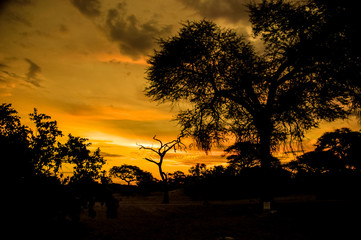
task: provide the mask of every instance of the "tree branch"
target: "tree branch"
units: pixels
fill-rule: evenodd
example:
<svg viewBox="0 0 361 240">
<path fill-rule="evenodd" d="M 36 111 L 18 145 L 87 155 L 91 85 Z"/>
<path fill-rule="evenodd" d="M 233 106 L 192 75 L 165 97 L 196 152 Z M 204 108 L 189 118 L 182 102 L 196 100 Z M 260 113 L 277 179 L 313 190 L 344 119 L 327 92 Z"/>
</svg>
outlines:
<svg viewBox="0 0 361 240">
<path fill-rule="evenodd" d="M 160 144 L 162 148 L 163 144 L 161 140 L 156 138 L 156 136 L 155 134 L 153 138 L 156 142 L 157 140 Z"/>
<path fill-rule="evenodd" d="M 150 147 L 146 147 L 142 145 L 137 144 L 135 144 L 141 148 L 138 149 L 143 149 L 152 151 L 159 155 L 159 152 Z"/>
<path fill-rule="evenodd" d="M 159 163 L 149 158 L 143 158 L 146 160 L 155 164 L 159 166 Z"/>
</svg>

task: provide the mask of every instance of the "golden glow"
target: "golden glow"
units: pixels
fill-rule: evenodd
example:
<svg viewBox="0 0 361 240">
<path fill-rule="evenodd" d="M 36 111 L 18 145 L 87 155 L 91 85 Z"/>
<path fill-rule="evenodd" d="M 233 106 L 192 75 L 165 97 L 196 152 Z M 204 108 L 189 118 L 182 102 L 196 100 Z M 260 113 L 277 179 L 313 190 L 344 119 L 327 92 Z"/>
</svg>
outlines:
<svg viewBox="0 0 361 240">
<path fill-rule="evenodd" d="M 12 103 L 22 118 L 23 124 L 29 125 L 28 115 L 35 106 L 41 112 L 49 115 L 58 122 L 59 127 L 65 135 L 71 133 L 76 136 L 87 137 L 94 147 L 100 147 L 104 157 L 108 160 L 106 168 L 116 165 L 127 164 L 137 165 L 159 177 L 156 166 L 142 159 L 150 153 L 140 149 L 136 144 L 156 146 L 156 142 L 151 140 L 155 134 L 164 141 L 172 141 L 179 133 L 179 127 L 171 120 L 177 111 L 166 105 L 158 105 L 145 97 L 143 91 L 146 85 L 146 60 L 156 46 L 155 39 L 162 37 L 166 38 L 172 35 L 179 29 L 180 23 L 189 20 L 198 20 L 204 18 L 197 9 L 184 6 L 179 0 L 164 0 L 146 1 L 140 0 L 126 1 L 126 6 L 121 9 L 118 0 L 100 1 L 102 5 L 98 16 L 84 14 L 69 1 L 32 0 L 34 1 L 10 1 L 0 12 L 0 102 Z M 215 150 L 207 155 L 203 152 L 192 150 L 169 152 L 164 163 L 164 171 L 169 172 L 180 170 L 186 172 L 189 167 L 198 163 L 205 163 L 209 166 L 226 163 L 222 150 Z M 354 118 L 347 121 L 326 124 L 310 132 L 304 142 L 305 150 L 312 150 L 314 142 L 323 132 L 342 127 L 349 127 L 354 130 L 359 130 L 359 125 Z M 232 27 L 246 36 L 251 35 L 251 28 L 247 18 L 241 16 L 239 21 L 225 16 L 213 19 L 221 26 Z M 119 18 L 114 20 L 118 27 L 110 29 L 106 22 L 108 9 L 117 8 Z M 292 158 L 285 156 L 285 160 Z"/>
</svg>

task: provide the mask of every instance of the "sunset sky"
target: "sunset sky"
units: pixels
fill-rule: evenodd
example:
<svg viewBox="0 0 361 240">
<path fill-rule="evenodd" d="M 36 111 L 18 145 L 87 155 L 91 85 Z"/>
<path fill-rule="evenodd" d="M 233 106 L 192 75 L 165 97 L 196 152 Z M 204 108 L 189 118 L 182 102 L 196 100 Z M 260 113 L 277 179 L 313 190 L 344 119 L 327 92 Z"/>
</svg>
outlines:
<svg viewBox="0 0 361 240">
<path fill-rule="evenodd" d="M 22 118 L 24 124 L 29 125 L 27 115 L 35 107 L 41 112 L 50 115 L 58 124 L 63 133 L 89 138 L 95 147 L 100 147 L 108 163 L 107 168 L 114 165 L 128 164 L 137 165 L 158 177 L 156 166 L 141 159 L 147 153 L 143 150 L 139 150 L 136 144 L 157 144 L 151 140 L 155 134 L 165 141 L 175 139 L 179 132 L 175 122 L 171 121 L 177 110 L 166 104 L 158 105 L 145 97 L 143 91 L 146 84 L 146 59 L 157 46 L 156 39 L 172 36 L 179 30 L 181 23 L 190 20 L 209 19 L 224 27 L 231 28 L 246 37 L 257 45 L 257 41 L 251 37 L 251 30 L 245 5 L 249 0 L 129 0 L 125 1 L 117 0 L 13 0 L 0 2 L 0 98 L 2 103 L 12 103 Z M 201 161 L 209 165 L 224 163 L 221 150 L 215 150 L 208 155 L 193 149 L 186 152 L 170 153 L 163 169 L 168 173 L 179 169 L 186 172 L 189 167 Z M 323 132 L 342 127 L 349 127 L 355 131 L 361 128 L 357 121 L 352 119 L 324 125 L 319 129 L 312 130 L 305 140 L 305 149 L 310 148 L 315 141 Z"/>
</svg>

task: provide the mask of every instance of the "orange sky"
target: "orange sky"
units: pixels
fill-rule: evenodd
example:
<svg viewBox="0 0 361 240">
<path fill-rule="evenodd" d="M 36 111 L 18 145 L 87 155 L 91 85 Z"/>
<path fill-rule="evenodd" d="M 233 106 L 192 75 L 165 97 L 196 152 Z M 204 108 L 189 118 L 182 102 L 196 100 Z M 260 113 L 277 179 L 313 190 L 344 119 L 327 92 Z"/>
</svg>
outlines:
<svg viewBox="0 0 361 240">
<path fill-rule="evenodd" d="M 141 159 L 147 154 L 139 150 L 136 144 L 152 144 L 152 138 L 156 133 L 163 141 L 170 141 L 178 135 L 177 123 L 170 121 L 177 111 L 168 105 L 157 105 L 144 96 L 146 60 L 156 46 L 155 39 L 170 36 L 176 33 L 182 22 L 189 20 L 212 19 L 219 25 L 235 29 L 239 33 L 245 35 L 251 41 L 258 42 L 250 37 L 250 27 L 244 5 L 245 0 L 227 0 L 223 1 L 211 0 L 130 0 L 126 1 L 112 0 L 53 0 L 10 0 L 0 3 L 0 98 L 2 103 L 12 103 L 27 125 L 27 116 L 35 106 L 39 111 L 49 115 L 58 122 L 60 128 L 64 133 L 89 138 L 95 147 L 100 147 L 108 162 L 106 168 L 125 163 L 135 165 L 152 172 L 158 177 L 156 166 Z M 191 166 L 198 162 L 204 162 L 210 165 L 224 163 L 221 151 L 214 151 L 208 156 L 201 152 L 192 150 L 181 154 L 170 153 L 164 170 L 170 172 L 180 169 L 185 172 Z M 323 132 L 342 127 L 348 127 L 359 131 L 360 125 L 353 119 L 346 121 L 323 125 L 309 134 L 305 140 L 305 147 L 309 149 L 315 141 Z"/>
</svg>

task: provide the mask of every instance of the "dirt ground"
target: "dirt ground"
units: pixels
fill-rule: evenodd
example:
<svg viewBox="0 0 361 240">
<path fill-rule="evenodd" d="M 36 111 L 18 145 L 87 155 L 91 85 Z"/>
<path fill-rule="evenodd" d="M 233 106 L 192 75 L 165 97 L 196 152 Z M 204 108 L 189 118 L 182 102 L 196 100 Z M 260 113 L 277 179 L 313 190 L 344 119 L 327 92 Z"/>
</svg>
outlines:
<svg viewBox="0 0 361 240">
<path fill-rule="evenodd" d="M 77 239 L 101 240 L 163 240 L 223 240 L 274 239 L 351 239 L 361 239 L 361 234 L 359 233 L 361 208 L 358 202 L 333 201 L 319 200 L 312 196 L 292 196 L 275 199 L 274 211 L 268 212 L 262 212 L 257 199 L 233 201 L 211 201 L 205 205 L 203 201 L 192 201 L 185 196 L 180 189 L 170 193 L 171 204 L 160 204 L 162 197 L 160 193 L 147 197 L 119 197 L 118 217 L 114 219 L 107 219 L 104 206 L 97 204 L 96 208 L 97 214 L 96 218 L 90 218 L 83 214 L 78 227 L 73 230 L 77 231 Z"/>
</svg>

